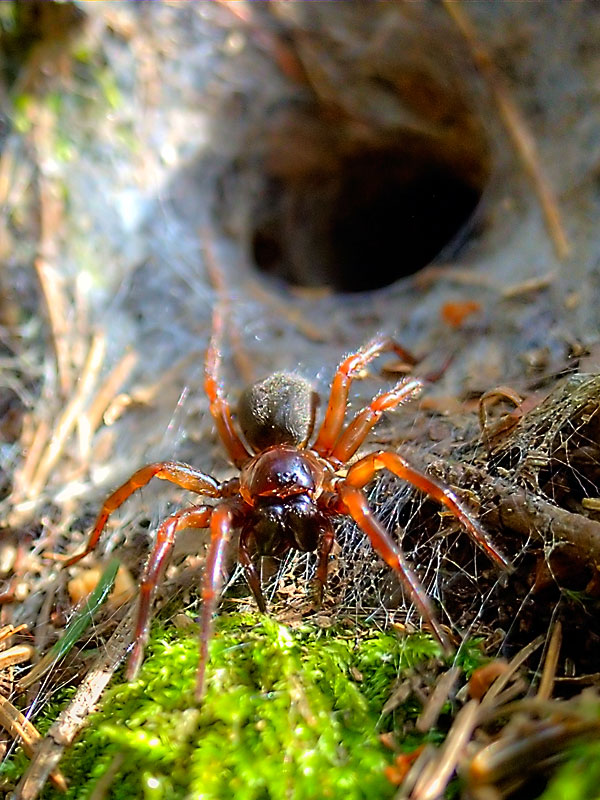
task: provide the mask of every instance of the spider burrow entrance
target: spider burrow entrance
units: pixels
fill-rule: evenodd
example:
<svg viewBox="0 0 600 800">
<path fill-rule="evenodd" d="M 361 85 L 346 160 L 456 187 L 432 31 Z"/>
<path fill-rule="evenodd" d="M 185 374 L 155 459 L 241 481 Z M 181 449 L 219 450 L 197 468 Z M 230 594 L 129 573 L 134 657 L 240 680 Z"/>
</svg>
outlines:
<svg viewBox="0 0 600 800">
<path fill-rule="evenodd" d="M 417 272 L 437 258 L 451 259 L 465 244 L 476 225 L 475 213 L 492 173 L 493 161 L 487 102 L 463 42 L 443 13 L 403 10 L 385 29 L 385 54 L 380 52 L 382 31 L 365 31 L 362 48 L 350 59 L 337 61 L 336 44 L 316 36 L 309 54 L 300 45 L 297 54 L 309 79 L 302 87 L 292 82 L 280 87 L 276 97 L 252 97 L 253 108 L 263 107 L 240 137 L 221 180 L 222 208 L 232 232 L 244 243 L 249 261 L 261 273 L 293 287 L 326 288 L 334 292 L 353 293 L 382 288 Z M 315 25 L 310 9 L 302 9 L 307 26 Z"/>
<path fill-rule="evenodd" d="M 384 287 L 415 273 L 441 255 L 452 258 L 467 241 L 472 220 L 485 186 L 484 174 L 475 181 L 461 171 L 461 166 L 421 145 L 406 140 L 393 147 L 369 147 L 359 152 L 340 156 L 334 168 L 325 166 L 297 179 L 274 178 L 267 180 L 263 197 L 254 212 L 250 245 L 251 256 L 259 272 L 281 279 L 292 285 L 313 287 L 326 286 L 338 292 L 360 292 Z"/>
</svg>

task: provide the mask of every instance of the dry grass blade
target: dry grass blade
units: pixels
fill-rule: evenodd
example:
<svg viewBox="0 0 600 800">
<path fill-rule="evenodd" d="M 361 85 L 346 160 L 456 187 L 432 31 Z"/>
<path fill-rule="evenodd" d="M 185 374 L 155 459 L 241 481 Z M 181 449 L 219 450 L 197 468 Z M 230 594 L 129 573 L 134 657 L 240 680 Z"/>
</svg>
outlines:
<svg viewBox="0 0 600 800">
<path fill-rule="evenodd" d="M 0 653 L 0 671 L 8 668 L 9 667 L 29 661 L 35 653 L 35 649 L 30 645 L 16 645 Z"/>
<path fill-rule="evenodd" d="M 93 790 L 89 796 L 89 800 L 104 800 L 112 784 L 119 772 L 125 760 L 125 755 L 119 752 L 112 760 L 109 766 L 96 783 Z"/>
<path fill-rule="evenodd" d="M 569 255 L 570 247 L 553 190 L 542 168 L 535 142 L 509 92 L 504 80 L 497 70 L 489 54 L 482 44 L 473 25 L 457 0 L 443 0 L 444 7 L 469 45 L 473 59 L 490 86 L 502 119 L 515 148 L 525 167 L 535 188 L 556 253 L 559 259 L 563 260 Z"/>
<path fill-rule="evenodd" d="M 409 796 L 411 800 L 435 800 L 442 796 L 450 779 L 456 768 L 459 760 L 467 743 L 468 743 L 477 724 L 479 704 L 476 700 L 470 700 L 458 713 L 446 740 L 439 753 L 438 757 L 430 762 L 417 782 Z M 404 795 L 399 795 L 397 800 L 401 800 Z"/>
<path fill-rule="evenodd" d="M 504 298 L 508 299 L 539 291 L 549 287 L 557 279 L 557 272 L 553 270 L 544 275 L 536 277 L 502 288 L 501 293 Z"/>
<path fill-rule="evenodd" d="M 149 406 L 155 403 L 156 399 L 165 388 L 178 381 L 181 375 L 185 375 L 188 366 L 195 364 L 203 357 L 204 351 L 194 350 L 176 362 L 173 366 L 161 373 L 159 378 L 151 383 L 138 386 L 132 389 L 130 393 L 121 393 L 114 397 L 103 414 L 103 420 L 106 425 L 112 425 L 124 412 L 127 408 L 133 405 Z"/>
<path fill-rule="evenodd" d="M 127 380 L 138 360 L 138 355 L 133 351 L 128 351 L 119 361 L 109 374 L 98 390 L 86 413 L 79 422 L 79 427 L 82 453 L 84 458 L 88 457 L 91 446 L 92 437 L 100 425 L 106 411 L 113 402 L 121 385 Z"/>
<path fill-rule="evenodd" d="M 0 643 L 4 643 L 8 638 L 16 634 L 28 629 L 28 625 L 25 623 L 20 624 L 15 627 L 12 624 L 8 624 L 0 628 Z"/>
<path fill-rule="evenodd" d="M 18 507 L 28 494 L 32 479 L 50 435 L 50 423 L 42 418 L 38 423 L 30 441 L 26 441 L 25 437 L 22 437 L 22 443 L 26 456 L 22 467 L 15 472 L 11 502 L 13 509 L 8 519 L 9 525 L 18 526 L 20 522 L 21 511 Z"/>
<path fill-rule="evenodd" d="M 48 778 L 56 768 L 66 747 L 70 745 L 95 707 L 102 693 L 128 649 L 131 638 L 134 609 L 131 610 L 116 629 L 78 689 L 71 702 L 61 713 L 40 744 L 29 767 L 16 788 L 12 800 L 35 800 L 43 788 Z"/>
<path fill-rule="evenodd" d="M 35 266 L 39 281 L 45 301 L 48 314 L 56 358 L 57 370 L 62 394 L 66 397 L 72 386 L 72 381 L 68 341 L 68 331 L 66 322 L 69 305 L 62 284 L 62 279 L 53 267 L 45 261 L 41 256 L 35 260 Z"/>
<path fill-rule="evenodd" d="M 597 736 L 600 731 L 599 721 L 581 720 L 561 720 L 554 724 L 545 721 L 537 722 L 535 728 L 529 727 L 515 736 L 504 736 L 485 747 L 474 757 L 469 765 L 467 773 L 470 789 L 479 787 L 490 788 L 502 784 L 506 790 L 498 795 L 499 789 L 495 789 L 497 796 L 506 796 L 523 785 L 534 772 L 546 772 L 549 767 L 564 759 L 568 746 L 590 735 Z"/>
<path fill-rule="evenodd" d="M 531 685 L 518 675 L 518 670 L 547 638 L 541 635 L 520 651 L 509 664 L 498 660 L 478 668 L 480 673 L 473 686 L 475 672 L 469 683 L 470 693 L 478 695 L 463 707 L 456 717 L 443 746 L 438 752 L 428 747 L 421 752 L 408 773 L 396 800 L 437 800 L 442 797 L 453 774 L 458 771 L 468 783 L 468 796 L 478 800 L 498 800 L 525 786 L 535 775 L 546 774 L 567 756 L 569 745 L 600 732 L 600 723 L 597 717 L 598 697 L 596 693 L 583 694 L 573 701 L 550 700 L 562 638 L 561 624 L 555 623 L 545 656 L 542 677 L 537 696 L 514 700 L 516 696 L 527 692 Z M 452 669 L 441 676 L 416 726 L 423 733 L 432 722 L 431 708 L 438 708 L 447 696 L 459 671 Z M 482 727 L 482 736 L 473 738 L 474 731 Z"/>
<path fill-rule="evenodd" d="M 562 627 L 560 621 L 557 621 L 554 626 L 552 634 L 546 655 L 544 666 L 537 694 L 537 698 L 541 701 L 549 699 L 552 694 L 560 650 L 562 642 Z"/>
<path fill-rule="evenodd" d="M 416 723 L 416 729 L 421 732 L 428 732 L 435 724 L 443 706 L 461 673 L 461 669 L 456 666 L 449 669 L 437 682 L 434 689 Z"/>
<path fill-rule="evenodd" d="M 78 418 L 82 414 L 85 403 L 96 381 L 104 359 L 106 339 L 104 333 L 97 333 L 93 338 L 84 367 L 72 397 L 59 418 L 49 442 L 41 457 L 34 474 L 27 494 L 30 500 L 37 498 L 43 490 L 46 484 L 50 473 L 58 461 L 61 455 L 66 442 L 77 424 Z"/>
<path fill-rule="evenodd" d="M 469 796 L 482 800 L 491 797 L 505 797 L 521 789 L 535 774 L 545 774 L 566 758 L 569 746 L 591 735 L 596 737 L 600 732 L 600 723 L 597 718 L 597 695 L 593 693 L 587 697 L 583 694 L 571 701 L 554 701 L 550 699 L 554 681 L 562 637 L 561 623 L 557 622 L 554 626 L 545 658 L 543 671 L 537 695 L 505 704 L 501 701 L 508 691 L 495 692 L 493 717 L 508 720 L 494 740 L 480 749 L 464 765 L 463 774 L 468 783 Z M 527 650 L 531 654 L 535 641 L 517 656 L 522 662 Z M 482 713 L 480 722 L 490 714 Z"/>
<path fill-rule="evenodd" d="M 58 239 L 64 225 L 64 211 L 63 194 L 56 179 L 51 166 L 54 161 L 53 143 L 56 135 L 57 118 L 48 105 L 40 99 L 31 104 L 31 137 L 38 174 L 39 212 L 39 238 L 36 258 L 34 263 L 46 305 L 55 353 L 58 378 L 62 396 L 66 398 L 73 389 L 75 377 L 73 373 L 72 350 L 72 305 L 65 289 L 64 280 L 55 264 L 58 264 Z M 35 57 L 32 57 L 27 66 L 22 72 L 18 83 L 35 74 Z M 40 54 L 45 48 L 40 44 Z"/>
<path fill-rule="evenodd" d="M 507 671 L 498 677 L 491 686 L 482 701 L 481 706 L 481 711 L 487 711 L 498 704 L 500 695 L 517 671 L 538 648 L 543 644 L 545 637 L 541 635 L 534 640 L 517 653 L 509 663 Z"/>
<path fill-rule="evenodd" d="M 36 747 L 42 738 L 38 731 L 28 719 L 5 698 L 0 695 L 0 725 L 5 728 L 12 737 L 16 739 L 20 739 L 24 750 L 27 756 L 31 758 L 34 754 Z M 57 769 L 51 769 L 48 774 L 55 786 L 61 790 L 66 791 L 67 786 L 64 778 Z"/>
<path fill-rule="evenodd" d="M 555 677 L 554 683 L 564 687 L 595 687 L 600 686 L 600 672 L 596 672 L 575 676 L 561 676 Z"/>
</svg>

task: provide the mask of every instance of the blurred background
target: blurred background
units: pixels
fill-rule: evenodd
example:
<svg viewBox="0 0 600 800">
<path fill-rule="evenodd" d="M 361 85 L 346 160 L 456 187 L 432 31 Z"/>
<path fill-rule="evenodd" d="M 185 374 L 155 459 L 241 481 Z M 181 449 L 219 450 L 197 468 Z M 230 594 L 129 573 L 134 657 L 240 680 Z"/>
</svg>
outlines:
<svg viewBox="0 0 600 800">
<path fill-rule="evenodd" d="M 297 367 L 324 389 L 340 356 L 381 330 L 395 336 L 434 370 L 452 359 L 432 393 L 465 400 L 503 382 L 524 390 L 529 382 L 569 369 L 597 337 L 597 176 L 600 142 L 596 115 L 598 14 L 587 3 L 567 6 L 474 3 L 465 11 L 471 39 L 445 6 L 338 3 L 5 3 L 0 7 L 3 51 L 1 310 L 7 349 L 2 403 L 5 410 L 4 491 L 8 493 L 25 449 L 20 426 L 33 407 L 51 425 L 82 372 L 95 334 L 102 337 L 98 382 L 129 352 L 121 383 L 135 399 L 145 386 L 147 403 L 132 402 L 117 428 L 88 435 L 94 484 L 115 478 L 107 472 L 141 461 L 156 447 L 185 386 L 187 415 L 207 409 L 198 384 L 214 299 L 221 292 L 230 304 L 229 335 L 245 352 L 231 355 L 225 342 L 225 375 L 234 395 L 252 377 Z M 24 494 L 62 485 L 69 476 L 50 471 Z M 204 439 L 211 427 L 198 418 L 196 434 Z"/>
<path fill-rule="evenodd" d="M 444 457 L 461 455 L 462 442 L 478 438 L 477 403 L 484 392 L 503 384 L 536 404 L 564 374 L 597 368 L 600 134 L 597 117 L 600 15 L 589 4 L 430 4 L 161 2 L 135 3 L 4 2 L 0 6 L 3 114 L 0 171 L 0 313 L 3 348 L 1 481 L 5 524 L 43 549 L 76 545 L 103 496 L 145 461 L 176 457 L 225 476 L 232 474 L 213 431 L 202 389 L 203 359 L 216 301 L 226 306 L 223 376 L 234 404 L 241 387 L 278 369 L 299 369 L 323 393 L 341 356 L 381 331 L 394 336 L 418 357 L 420 375 L 438 375 L 420 406 L 395 415 L 380 427 L 379 443 L 411 441 Z M 385 379 L 377 369 L 353 387 L 354 405 L 387 384 L 399 366 L 387 360 Z M 167 506 L 132 501 L 130 515 L 152 525 Z"/>
</svg>

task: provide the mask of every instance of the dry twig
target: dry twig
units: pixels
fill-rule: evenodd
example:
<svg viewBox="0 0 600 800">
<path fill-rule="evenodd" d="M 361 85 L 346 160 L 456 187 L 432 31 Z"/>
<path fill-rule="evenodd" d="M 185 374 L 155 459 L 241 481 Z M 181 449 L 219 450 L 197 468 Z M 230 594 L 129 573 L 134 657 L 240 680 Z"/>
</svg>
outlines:
<svg viewBox="0 0 600 800">
<path fill-rule="evenodd" d="M 545 544 L 555 544 L 559 542 L 566 542 L 574 546 L 579 556 L 588 563 L 600 564 L 600 523 L 584 516 L 561 508 L 544 499 L 540 495 L 521 487 L 510 481 L 469 465 L 451 462 L 436 456 L 426 455 L 405 443 L 402 452 L 410 463 L 425 464 L 428 472 L 445 483 L 465 491 L 473 490 L 478 499 L 481 514 L 490 530 L 507 530 L 526 538 L 530 537 Z"/>
</svg>

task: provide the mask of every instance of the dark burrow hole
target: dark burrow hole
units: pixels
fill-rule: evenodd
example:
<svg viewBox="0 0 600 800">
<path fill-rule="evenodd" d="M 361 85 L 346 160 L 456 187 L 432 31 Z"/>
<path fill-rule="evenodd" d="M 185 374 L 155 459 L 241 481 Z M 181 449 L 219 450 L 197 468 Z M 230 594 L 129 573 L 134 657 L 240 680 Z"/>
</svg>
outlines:
<svg viewBox="0 0 600 800">
<path fill-rule="evenodd" d="M 339 158 L 336 172 L 319 170 L 288 180 L 273 176 L 267 180 L 258 212 L 254 216 L 251 234 L 252 257 L 259 270 L 295 286 L 326 287 L 339 292 L 357 292 L 380 288 L 415 273 L 441 255 L 450 259 L 468 240 L 473 216 L 483 190 L 488 168 L 482 168 L 475 181 L 471 169 L 469 175 L 462 174 L 461 168 L 420 147 L 403 149 L 373 149 Z"/>
</svg>

